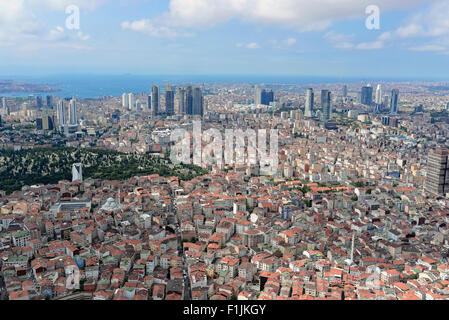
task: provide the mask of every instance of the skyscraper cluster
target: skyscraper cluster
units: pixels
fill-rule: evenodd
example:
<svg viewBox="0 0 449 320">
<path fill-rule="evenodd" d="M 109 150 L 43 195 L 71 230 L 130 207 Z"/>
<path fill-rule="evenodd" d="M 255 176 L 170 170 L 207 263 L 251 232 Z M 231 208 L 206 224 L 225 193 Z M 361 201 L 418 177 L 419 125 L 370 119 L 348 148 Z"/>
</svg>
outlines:
<svg viewBox="0 0 449 320">
<path fill-rule="evenodd" d="M 268 91 L 259 87 L 260 86 L 256 86 L 255 89 L 255 100 L 254 98 L 255 105 L 265 105 L 269 106 L 271 102 L 274 102 L 274 93 L 272 90 Z"/>
<path fill-rule="evenodd" d="M 319 117 L 321 121 L 325 122 L 329 122 L 332 117 L 332 93 L 328 90 L 321 90 L 321 110 L 317 110 L 315 113 L 314 106 L 314 102 L 315 96 L 313 88 L 307 88 L 305 96 L 305 104 L 304 117 L 307 118 Z"/>
<path fill-rule="evenodd" d="M 397 115 L 399 111 L 398 107 L 399 95 L 399 90 L 397 89 L 392 90 L 391 96 L 383 95 L 382 85 L 378 84 L 376 89 L 374 101 L 374 112 L 379 113 L 389 107 L 389 111 L 390 115 Z M 366 86 L 362 87 L 359 98 L 360 100 L 359 102 L 364 105 L 371 106 L 373 103 L 373 89 L 370 84 Z"/>
<path fill-rule="evenodd" d="M 122 107 L 129 111 L 133 108 L 135 107 L 136 103 L 135 97 L 133 93 L 123 93 L 122 98 Z"/>
<path fill-rule="evenodd" d="M 182 114 L 193 115 L 199 115 L 204 116 L 204 100 L 202 91 L 201 87 L 197 86 L 197 87 L 188 86 L 185 88 L 180 88 L 177 96 L 178 98 L 178 113 Z"/>
<path fill-rule="evenodd" d="M 74 126 L 78 125 L 78 117 L 77 104 L 76 99 L 60 99 L 57 105 L 56 119 L 57 117 L 58 125 L 61 127 L 68 125 Z M 67 108 L 67 101 L 68 103 L 68 111 Z"/>
<path fill-rule="evenodd" d="M 160 87 L 152 84 L 151 93 L 147 97 L 147 102 L 148 108 L 153 116 L 157 116 L 163 113 L 161 110 L 161 101 L 160 97 L 162 93 L 165 100 L 165 115 L 172 116 L 176 114 L 199 115 L 203 116 L 204 112 L 204 100 L 201 87 L 195 87 L 189 86 L 176 90 L 174 86 L 168 84 L 165 88 L 165 91 L 161 92 Z M 135 101 L 135 97 L 132 93 L 128 94 L 124 93 L 122 96 L 122 107 L 130 111 L 136 104 L 136 109 L 140 104 L 139 100 Z"/>
</svg>

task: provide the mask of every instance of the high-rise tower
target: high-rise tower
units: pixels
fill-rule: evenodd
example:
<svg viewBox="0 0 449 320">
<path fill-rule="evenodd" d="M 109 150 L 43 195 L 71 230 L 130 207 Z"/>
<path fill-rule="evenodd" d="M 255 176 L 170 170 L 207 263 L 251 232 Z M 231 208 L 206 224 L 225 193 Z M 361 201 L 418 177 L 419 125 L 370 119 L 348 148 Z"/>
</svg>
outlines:
<svg viewBox="0 0 449 320">
<path fill-rule="evenodd" d="M 259 87 L 260 86 L 255 86 L 255 91 L 254 104 L 257 105 L 265 105 L 269 106 L 272 101 L 273 103 L 274 99 L 274 93 L 272 90 L 268 91 Z"/>
<path fill-rule="evenodd" d="M 262 103 L 262 92 L 263 92 L 261 88 L 260 87 L 256 85 L 255 88 L 254 104 L 257 105 L 261 105 Z"/>
<path fill-rule="evenodd" d="M 59 126 L 64 126 L 66 123 L 66 110 L 65 103 L 63 99 L 62 99 L 58 102 L 57 111 L 57 118 Z"/>
<path fill-rule="evenodd" d="M 193 114 L 193 90 L 192 86 L 188 86 L 186 89 L 186 114 L 191 115 Z"/>
<path fill-rule="evenodd" d="M 51 95 L 47 95 L 46 100 L 47 108 L 49 109 L 53 109 L 54 107 L 54 97 Z"/>
<path fill-rule="evenodd" d="M 365 105 L 370 106 L 372 105 L 373 97 L 373 88 L 369 85 L 367 86 L 362 87 L 361 96 L 361 104 Z"/>
<path fill-rule="evenodd" d="M 77 111 L 77 104 L 75 99 L 71 99 L 69 103 L 69 123 L 73 125 L 74 125 L 78 124 Z"/>
<path fill-rule="evenodd" d="M 330 120 L 332 115 L 332 99 L 331 92 L 328 90 L 322 90 L 321 93 L 322 116 L 322 121 L 324 121 L 326 122 Z"/>
<path fill-rule="evenodd" d="M 348 89 L 347 85 L 344 85 L 343 88 L 343 98 L 347 98 L 348 94 Z"/>
<path fill-rule="evenodd" d="M 128 96 L 128 110 L 132 110 L 134 108 L 135 104 L 135 98 L 133 93 L 129 93 Z"/>
<path fill-rule="evenodd" d="M 175 93 L 173 88 L 170 84 L 169 86 L 167 86 L 165 93 L 166 112 L 166 114 L 170 116 L 173 115 L 174 115 L 174 103 Z"/>
<path fill-rule="evenodd" d="M 43 106 L 43 102 L 42 95 L 41 97 L 40 95 L 36 97 L 36 105 L 38 109 L 41 109 Z"/>
<path fill-rule="evenodd" d="M 314 98 L 314 93 L 312 88 L 308 88 L 306 92 L 305 113 L 304 114 L 304 116 L 307 118 L 312 118 L 313 116 Z"/>
<path fill-rule="evenodd" d="M 203 102 L 203 97 L 201 87 L 195 87 L 193 91 L 193 114 L 195 115 L 199 115 L 203 116 L 204 109 Z"/>
<path fill-rule="evenodd" d="M 178 90 L 177 94 L 178 106 L 178 111 L 177 109 L 178 114 L 185 114 L 186 112 L 186 90 L 182 88 Z"/>
<path fill-rule="evenodd" d="M 151 107 L 153 116 L 157 116 L 159 112 L 159 88 L 153 84 L 151 92 L 152 90 Z"/>
<path fill-rule="evenodd" d="M 126 111 L 129 107 L 129 103 L 128 94 L 124 93 L 123 92 L 122 99 L 122 107 L 126 109 Z"/>
<path fill-rule="evenodd" d="M 440 195 L 444 195 L 449 192 L 449 167 L 448 162 L 449 150 L 440 148 L 431 150 L 428 156 L 427 165 L 426 180 L 424 186 L 425 191 L 433 194 Z"/>
<path fill-rule="evenodd" d="M 376 89 L 376 93 L 375 102 L 377 105 L 381 105 L 382 103 L 382 88 L 380 84 L 379 83 Z"/>
<path fill-rule="evenodd" d="M 392 92 L 390 103 L 390 114 L 395 115 L 397 115 L 399 110 L 398 109 L 399 91 L 398 89 L 393 89 Z"/>
</svg>

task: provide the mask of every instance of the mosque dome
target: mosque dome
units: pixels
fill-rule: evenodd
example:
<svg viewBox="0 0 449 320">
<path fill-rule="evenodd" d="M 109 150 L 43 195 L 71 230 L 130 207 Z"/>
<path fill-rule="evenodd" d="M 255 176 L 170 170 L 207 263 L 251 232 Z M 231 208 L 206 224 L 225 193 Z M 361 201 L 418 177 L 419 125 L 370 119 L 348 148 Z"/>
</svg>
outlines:
<svg viewBox="0 0 449 320">
<path fill-rule="evenodd" d="M 106 202 L 102 207 L 101 209 L 107 211 L 117 211 L 121 209 L 121 206 L 117 204 L 115 200 L 112 198 L 108 198 Z"/>
</svg>

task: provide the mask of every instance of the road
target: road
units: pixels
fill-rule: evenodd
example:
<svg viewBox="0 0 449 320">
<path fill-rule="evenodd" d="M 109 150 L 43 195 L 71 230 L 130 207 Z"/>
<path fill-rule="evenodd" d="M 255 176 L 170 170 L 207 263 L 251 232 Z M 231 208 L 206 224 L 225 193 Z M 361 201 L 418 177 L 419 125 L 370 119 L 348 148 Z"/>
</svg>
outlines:
<svg viewBox="0 0 449 320">
<path fill-rule="evenodd" d="M 187 267 L 185 261 L 185 257 L 183 249 L 183 244 L 181 235 L 180 224 L 178 220 L 176 224 L 176 229 L 175 231 L 177 235 L 178 243 L 178 252 L 180 252 L 181 253 L 182 261 L 183 279 L 184 283 L 184 300 L 192 300 L 191 294 L 190 281 L 190 277 L 188 276 L 188 272 Z"/>
</svg>

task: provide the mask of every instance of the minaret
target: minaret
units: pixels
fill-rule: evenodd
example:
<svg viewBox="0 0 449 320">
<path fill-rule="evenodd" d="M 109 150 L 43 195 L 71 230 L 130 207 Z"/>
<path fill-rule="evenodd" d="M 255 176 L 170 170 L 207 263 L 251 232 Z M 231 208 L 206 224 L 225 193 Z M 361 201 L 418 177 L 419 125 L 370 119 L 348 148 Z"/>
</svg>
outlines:
<svg viewBox="0 0 449 320">
<path fill-rule="evenodd" d="M 121 191 L 121 190 L 119 187 L 118 192 L 116 198 L 117 196 L 116 202 L 119 206 L 120 205 Z"/>
</svg>

